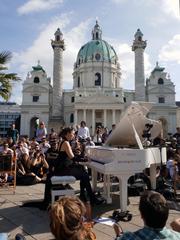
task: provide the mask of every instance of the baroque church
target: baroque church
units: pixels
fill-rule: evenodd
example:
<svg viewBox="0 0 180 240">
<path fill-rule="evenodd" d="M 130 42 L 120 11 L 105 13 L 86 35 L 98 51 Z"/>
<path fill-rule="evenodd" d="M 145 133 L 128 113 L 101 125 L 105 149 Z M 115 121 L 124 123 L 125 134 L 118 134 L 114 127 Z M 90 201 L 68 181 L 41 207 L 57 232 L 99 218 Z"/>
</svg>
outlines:
<svg viewBox="0 0 180 240">
<path fill-rule="evenodd" d="M 148 79 L 145 80 L 144 67 L 144 53 L 147 43 L 143 38 L 142 32 L 138 29 L 134 36 L 132 47 L 135 58 L 135 90 L 123 90 L 121 83 L 121 67 L 115 49 L 107 42 L 102 37 L 102 31 L 97 21 L 92 31 L 92 39 L 81 47 L 77 55 L 73 71 L 73 90 L 63 90 L 63 56 L 65 49 L 65 44 L 62 33 L 58 27 L 51 44 L 54 55 L 53 70 L 53 85 L 42 66 L 38 63 L 27 76 L 23 84 L 23 96 L 21 108 L 21 134 L 26 135 L 33 136 L 35 125 L 37 121 L 44 121 L 48 129 L 53 128 L 58 132 L 61 126 L 74 126 L 84 120 L 90 129 L 91 134 L 94 134 L 97 125 L 101 125 L 110 129 L 112 124 L 118 123 L 122 113 L 127 106 L 133 101 L 145 101 L 153 103 L 153 107 L 149 114 L 149 118 L 162 121 L 164 134 L 165 137 L 168 132 L 175 132 L 176 124 L 175 87 L 168 74 L 164 71 L 165 69 L 156 64 Z"/>
</svg>

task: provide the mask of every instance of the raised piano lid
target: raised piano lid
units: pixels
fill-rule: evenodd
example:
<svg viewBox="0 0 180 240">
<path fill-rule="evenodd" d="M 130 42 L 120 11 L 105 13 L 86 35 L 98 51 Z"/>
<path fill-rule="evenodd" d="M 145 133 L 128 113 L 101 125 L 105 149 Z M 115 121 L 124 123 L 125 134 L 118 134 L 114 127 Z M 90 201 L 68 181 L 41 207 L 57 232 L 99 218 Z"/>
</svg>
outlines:
<svg viewBox="0 0 180 240">
<path fill-rule="evenodd" d="M 161 131 L 162 127 L 161 122 L 159 121 L 148 119 L 146 116 L 149 111 L 152 107 L 152 103 L 144 102 L 132 102 L 130 106 L 128 106 L 124 113 L 123 113 L 119 123 L 117 124 L 115 129 L 110 135 L 104 145 L 117 147 L 117 146 L 121 147 L 126 146 L 130 146 L 139 147 L 139 145 L 138 141 L 143 141 L 143 137 L 142 137 L 144 129 L 145 129 L 145 124 L 150 123 L 148 124 L 153 124 L 153 126 L 151 130 L 151 138 L 153 139 L 159 135 Z"/>
</svg>

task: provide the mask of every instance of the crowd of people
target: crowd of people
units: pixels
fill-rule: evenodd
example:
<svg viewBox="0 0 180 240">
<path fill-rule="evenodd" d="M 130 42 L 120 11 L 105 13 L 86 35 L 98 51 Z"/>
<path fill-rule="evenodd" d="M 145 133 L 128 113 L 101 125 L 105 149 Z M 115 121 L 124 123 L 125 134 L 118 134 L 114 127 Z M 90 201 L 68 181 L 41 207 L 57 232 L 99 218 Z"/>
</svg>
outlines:
<svg viewBox="0 0 180 240">
<path fill-rule="evenodd" d="M 72 217 L 66 220 L 71 222 L 65 227 L 53 225 L 56 224 L 66 224 L 60 221 L 60 219 L 66 211 L 70 212 L 73 208 L 72 200 L 75 208 L 79 208 L 75 217 L 78 217 L 78 211 L 80 216 L 85 214 L 84 206 L 82 202 L 92 204 L 100 204 L 103 202 L 97 198 L 91 188 L 89 172 L 78 162 L 86 160 L 86 146 L 95 146 L 103 145 L 116 126 L 113 124 L 110 132 L 107 127 L 97 126 L 93 137 L 90 133 L 85 121 L 81 121 L 80 125 L 75 128 L 67 127 L 62 129 L 60 133 L 56 133 L 53 128 L 48 135 L 44 122 L 40 122 L 39 126 L 36 131 L 35 135 L 32 139 L 20 136 L 18 131 L 13 123 L 7 135 L 7 138 L 2 141 L 0 148 L 0 156 L 8 155 L 12 157 L 17 164 L 16 176 L 17 184 L 26 185 L 30 185 L 42 182 L 45 183 L 44 201 L 41 207 L 46 209 L 51 201 L 51 176 L 56 175 L 61 176 L 65 175 L 73 176 L 80 181 L 80 195 L 78 199 L 65 198 L 56 202 L 52 207 L 50 216 L 59 219 L 56 223 L 51 222 L 51 228 L 53 233 L 57 239 L 66 239 L 59 236 L 59 231 L 64 233 L 66 237 L 72 235 L 75 230 L 77 236 L 69 239 L 95 239 L 93 234 L 85 227 L 79 219 L 71 223 Z M 177 191 L 180 181 L 180 128 L 177 128 L 177 132 L 165 140 L 158 136 L 151 144 L 158 147 L 167 146 L 167 163 L 165 166 L 157 167 L 157 181 L 156 194 L 153 201 L 161 202 L 165 204 L 163 196 L 167 199 L 172 198 L 176 198 Z M 149 227 L 157 229 L 163 229 L 167 220 L 168 212 L 167 208 L 164 221 L 160 226 L 152 225 L 148 222 L 146 214 L 141 206 L 145 200 L 141 199 L 139 209 L 145 224 Z M 7 172 L 0 175 L 0 183 L 4 183 L 12 180 L 12 176 L 8 176 Z M 117 234 L 119 239 L 147 239 L 144 238 L 122 237 Z M 137 235 L 146 235 L 146 228 L 142 232 L 138 232 Z M 151 201 L 149 196 L 146 196 L 146 203 L 152 205 L 147 201 Z M 147 184 L 149 176 L 144 174 L 144 180 L 146 176 Z M 171 234 L 166 231 L 157 234 Z M 68 210 L 68 201 L 72 208 Z M 66 201 L 66 210 L 63 206 Z M 151 186 L 146 187 L 150 190 Z M 152 218 L 156 217 L 153 214 Z M 67 229 L 72 227 L 73 229 Z"/>
</svg>

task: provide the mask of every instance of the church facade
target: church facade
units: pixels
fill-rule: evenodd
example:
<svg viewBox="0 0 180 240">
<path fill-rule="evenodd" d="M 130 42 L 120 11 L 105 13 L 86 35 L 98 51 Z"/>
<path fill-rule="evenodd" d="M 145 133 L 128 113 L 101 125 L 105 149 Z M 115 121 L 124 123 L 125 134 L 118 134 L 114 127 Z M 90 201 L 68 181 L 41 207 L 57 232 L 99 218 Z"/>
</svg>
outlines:
<svg viewBox="0 0 180 240">
<path fill-rule="evenodd" d="M 147 43 L 143 39 L 143 33 L 138 29 L 134 36 L 132 48 L 135 56 L 135 90 L 123 90 L 121 83 L 121 70 L 119 61 L 115 49 L 109 43 L 102 39 L 102 31 L 97 21 L 92 31 L 92 39 L 81 47 L 77 55 L 73 71 L 73 90 L 63 90 L 63 56 L 65 48 L 63 35 L 59 28 L 55 33 L 55 37 L 51 44 L 54 53 L 53 72 L 53 86 L 48 79 L 44 69 L 38 63 L 28 75 L 23 85 L 23 99 L 21 107 L 21 134 L 32 136 L 34 125 L 37 120 L 44 121 L 48 129 L 53 128 L 59 131 L 61 126 L 74 126 L 84 119 L 93 135 L 97 125 L 101 125 L 110 129 L 112 124 L 118 123 L 122 113 L 127 106 L 133 101 L 144 101 L 153 102 L 153 107 L 149 115 L 150 118 L 162 121 L 165 136 L 169 132 L 175 132 L 176 124 L 175 87 L 167 73 L 157 63 L 145 83 L 144 68 L 144 53 Z"/>
</svg>

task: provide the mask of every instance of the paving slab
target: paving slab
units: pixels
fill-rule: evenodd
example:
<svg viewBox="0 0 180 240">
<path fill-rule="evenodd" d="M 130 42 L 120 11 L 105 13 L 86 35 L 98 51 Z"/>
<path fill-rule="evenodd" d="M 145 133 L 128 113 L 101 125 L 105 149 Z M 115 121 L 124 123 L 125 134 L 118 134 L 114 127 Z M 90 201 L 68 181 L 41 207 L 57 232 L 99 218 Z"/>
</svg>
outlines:
<svg viewBox="0 0 180 240">
<path fill-rule="evenodd" d="M 47 211 L 42 211 L 36 208 L 25 208 L 20 206 L 27 201 L 38 200 L 42 200 L 44 192 L 44 184 L 37 184 L 32 186 L 17 186 L 15 194 L 11 191 L 4 188 L 0 190 L 0 232 L 7 232 L 9 235 L 9 239 L 14 239 L 14 237 L 17 233 L 21 233 L 25 236 L 27 240 L 52 240 L 53 237 L 50 231 L 49 224 L 49 220 Z M 139 200 L 139 196 L 135 197 L 129 197 L 129 202 L 128 209 L 133 216 L 132 220 L 128 222 L 120 222 L 120 224 L 124 230 L 133 231 L 137 230 L 143 226 L 143 222 L 140 216 L 138 208 Z M 107 217 L 111 216 L 114 210 L 119 209 L 119 195 L 116 189 L 112 196 L 112 204 L 102 204 L 98 206 L 93 206 L 93 217 Z M 97 239 L 110 240 L 114 239 L 115 235 L 112 227 L 101 223 L 94 224 L 94 231 L 97 237 Z M 179 217 L 180 209 L 180 201 L 175 202 L 168 202 L 171 209 L 167 223 L 167 227 L 173 219 Z M 73 186 L 76 191 L 79 192 L 79 182 L 77 181 Z M 102 184 L 100 184 L 98 189 L 102 189 Z"/>
</svg>

